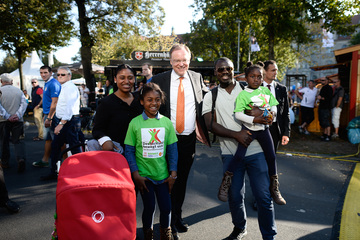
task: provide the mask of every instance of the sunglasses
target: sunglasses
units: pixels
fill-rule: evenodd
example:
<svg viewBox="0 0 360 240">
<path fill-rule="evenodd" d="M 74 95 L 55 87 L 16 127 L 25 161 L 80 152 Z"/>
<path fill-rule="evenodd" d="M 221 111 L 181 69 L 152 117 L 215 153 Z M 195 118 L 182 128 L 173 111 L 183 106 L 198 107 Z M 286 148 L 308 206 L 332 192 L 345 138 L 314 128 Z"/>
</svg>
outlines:
<svg viewBox="0 0 360 240">
<path fill-rule="evenodd" d="M 35 84 L 37 82 L 32 82 L 32 84 Z"/>
<path fill-rule="evenodd" d="M 67 74 L 57 74 L 57 76 L 65 76 L 69 74 Z"/>
<path fill-rule="evenodd" d="M 228 73 L 229 72 L 233 71 L 233 67 L 219 67 L 218 69 L 217 67 L 217 72 L 221 73 L 225 71 L 225 69 Z"/>
</svg>

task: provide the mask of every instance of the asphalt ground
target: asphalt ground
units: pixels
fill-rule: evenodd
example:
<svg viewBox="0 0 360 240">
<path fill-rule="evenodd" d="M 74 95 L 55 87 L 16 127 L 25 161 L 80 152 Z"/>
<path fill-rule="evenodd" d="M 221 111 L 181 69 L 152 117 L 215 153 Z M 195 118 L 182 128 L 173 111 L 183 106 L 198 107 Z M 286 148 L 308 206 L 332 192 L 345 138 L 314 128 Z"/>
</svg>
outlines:
<svg viewBox="0 0 360 240">
<path fill-rule="evenodd" d="M 278 170 L 280 177 L 281 191 L 288 204 L 284 206 L 275 205 L 275 211 L 278 234 L 276 239 L 281 240 L 299 239 L 304 240 L 320 240 L 337 239 L 339 235 L 343 204 L 349 183 L 358 158 L 349 161 L 341 160 L 334 160 L 318 157 L 278 154 Z M 50 239 L 54 224 L 56 181 L 44 182 L 39 180 L 40 176 L 48 174 L 49 168 L 34 168 L 31 163 L 40 159 L 43 153 L 44 142 L 35 142 L 31 140 L 35 135 L 36 126 L 30 125 L 26 130 L 25 138 L 27 154 L 26 172 L 17 174 L 17 165 L 13 155 L 10 164 L 11 168 L 4 170 L 10 198 L 21 205 L 21 212 L 17 214 L 10 214 L 4 209 L 0 208 L 0 240 L 11 240 L 28 239 L 35 240 Z M 184 220 L 189 223 L 191 229 L 186 233 L 180 233 L 181 239 L 188 240 L 207 239 L 212 240 L 225 238 L 231 232 L 233 227 L 227 203 L 220 202 L 217 198 L 217 192 L 222 176 L 222 166 L 220 158 L 220 150 L 218 144 L 210 148 L 201 144 L 197 144 L 195 161 L 190 174 L 186 198 L 183 209 Z M 252 209 L 252 196 L 250 186 L 246 189 L 246 206 L 248 219 L 247 226 L 248 235 L 244 239 L 259 240 L 261 236 L 257 221 L 257 212 Z M 141 197 L 137 201 L 137 230 L 139 238 L 142 239 L 141 220 L 142 204 Z M 159 215 L 157 210 L 155 217 L 155 239 L 159 239 Z"/>
</svg>

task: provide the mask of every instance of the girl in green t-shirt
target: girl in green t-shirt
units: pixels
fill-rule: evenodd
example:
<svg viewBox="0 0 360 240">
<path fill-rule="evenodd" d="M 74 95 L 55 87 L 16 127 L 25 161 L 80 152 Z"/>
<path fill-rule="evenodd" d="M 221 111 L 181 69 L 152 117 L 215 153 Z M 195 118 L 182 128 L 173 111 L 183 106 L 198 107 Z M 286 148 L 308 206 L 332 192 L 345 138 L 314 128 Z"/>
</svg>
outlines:
<svg viewBox="0 0 360 240">
<path fill-rule="evenodd" d="M 242 122 L 242 129 L 248 130 L 252 139 L 256 139 L 261 146 L 265 156 L 268 167 L 270 178 L 277 178 L 276 159 L 275 151 L 271 134 L 267 125 L 272 122 L 272 118 L 276 111 L 276 107 L 279 103 L 268 88 L 261 86 L 263 79 L 263 69 L 262 62 L 255 64 L 248 62 L 245 71 L 245 77 L 248 84 L 243 91 L 240 92 L 236 100 L 235 113 L 235 118 Z M 248 149 L 239 143 L 237 150 L 225 173 L 219 190 L 218 197 L 221 201 L 227 201 L 228 193 L 231 183 L 232 172 L 235 167 L 235 162 L 243 160 Z M 280 205 L 285 205 L 286 201 L 278 190 L 278 186 L 271 186 L 275 182 L 270 180 L 270 192 L 274 202 Z M 263 115 L 254 117 L 245 114 L 245 110 L 251 110 L 252 107 L 257 107 L 265 112 Z"/>
<path fill-rule="evenodd" d="M 177 177 L 177 163 L 178 159 L 177 144 L 177 139 L 175 130 L 170 119 L 162 115 L 158 112 L 161 104 L 164 102 L 164 94 L 158 85 L 151 82 L 143 86 L 140 92 L 140 101 L 144 108 L 143 113 L 131 120 L 125 139 L 125 156 L 129 164 L 133 179 L 136 186 L 140 191 L 143 202 L 144 208 L 142 216 L 143 228 L 145 239 L 153 239 L 153 218 L 155 211 L 155 195 L 157 200 L 160 211 L 160 229 L 161 239 L 172 239 L 171 226 L 170 228 L 171 216 L 171 204 L 170 193 Z"/>
</svg>

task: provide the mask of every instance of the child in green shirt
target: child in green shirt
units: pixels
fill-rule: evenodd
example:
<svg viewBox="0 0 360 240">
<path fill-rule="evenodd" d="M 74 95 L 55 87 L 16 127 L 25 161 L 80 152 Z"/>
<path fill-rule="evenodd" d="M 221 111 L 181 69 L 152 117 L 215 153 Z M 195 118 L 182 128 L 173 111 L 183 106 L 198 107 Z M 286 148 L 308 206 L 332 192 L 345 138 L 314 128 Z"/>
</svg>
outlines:
<svg viewBox="0 0 360 240">
<path fill-rule="evenodd" d="M 174 127 L 169 119 L 158 112 L 160 106 L 164 101 L 164 94 L 161 90 L 158 85 L 150 82 L 144 86 L 140 93 L 140 101 L 144 108 L 144 112 L 140 115 L 136 117 L 130 122 L 124 143 L 125 143 L 125 156 L 129 164 L 133 179 L 136 186 L 140 191 L 143 202 L 144 208 L 142 216 L 143 227 L 145 239 L 153 239 L 153 216 L 155 212 L 155 197 L 156 195 L 160 213 L 160 227 L 161 239 L 171 239 L 172 235 L 170 226 L 171 216 L 171 206 L 170 193 L 177 177 L 177 163 L 178 159 L 177 144 L 177 139 Z M 167 165 L 166 154 L 169 164 Z"/>
</svg>

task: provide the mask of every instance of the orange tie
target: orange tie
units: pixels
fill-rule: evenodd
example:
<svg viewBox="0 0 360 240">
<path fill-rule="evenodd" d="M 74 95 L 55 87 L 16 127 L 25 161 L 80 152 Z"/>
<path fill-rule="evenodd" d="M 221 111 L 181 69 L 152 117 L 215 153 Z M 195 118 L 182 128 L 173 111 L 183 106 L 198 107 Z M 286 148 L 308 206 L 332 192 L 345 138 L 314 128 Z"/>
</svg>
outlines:
<svg viewBox="0 0 360 240">
<path fill-rule="evenodd" d="M 185 119 L 185 113 L 184 89 L 182 81 L 183 81 L 184 77 L 179 77 L 180 81 L 178 89 L 177 103 L 176 120 L 176 130 L 178 133 L 182 133 L 184 131 Z"/>
</svg>

